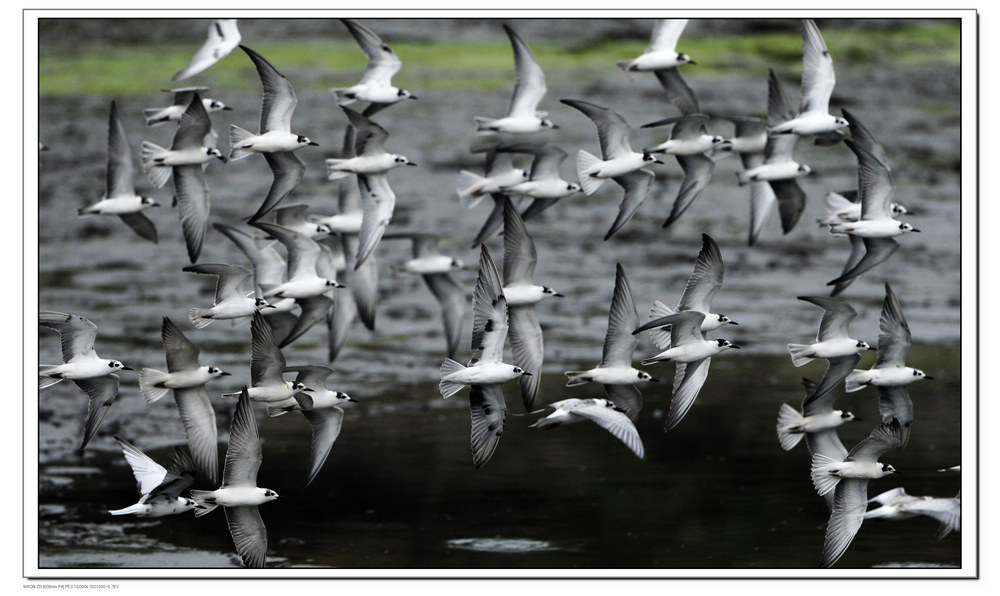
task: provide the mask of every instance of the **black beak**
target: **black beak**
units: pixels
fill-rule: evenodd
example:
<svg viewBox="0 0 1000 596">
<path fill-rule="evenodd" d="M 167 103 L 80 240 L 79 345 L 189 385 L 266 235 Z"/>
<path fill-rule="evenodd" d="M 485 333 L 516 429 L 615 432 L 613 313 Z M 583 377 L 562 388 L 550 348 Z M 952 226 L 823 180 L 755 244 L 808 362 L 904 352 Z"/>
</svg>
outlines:
<svg viewBox="0 0 1000 596">
<path fill-rule="evenodd" d="M 231 373 L 225 372 L 224 371 L 219 374 L 222 376 L 231 376 Z"/>
</svg>

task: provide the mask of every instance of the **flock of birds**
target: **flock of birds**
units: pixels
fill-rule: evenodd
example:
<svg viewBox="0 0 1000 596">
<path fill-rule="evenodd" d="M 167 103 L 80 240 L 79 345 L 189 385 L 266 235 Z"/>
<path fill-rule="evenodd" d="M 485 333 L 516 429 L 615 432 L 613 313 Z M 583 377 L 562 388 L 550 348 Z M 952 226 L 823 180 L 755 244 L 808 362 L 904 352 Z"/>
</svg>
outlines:
<svg viewBox="0 0 1000 596">
<path fill-rule="evenodd" d="M 869 499 L 868 483 L 896 472 L 880 458 L 907 445 L 915 412 L 906 385 L 930 377 L 905 363 L 911 339 L 901 302 L 887 281 L 877 348 L 850 336 L 848 326 L 858 313 L 837 297 L 861 275 L 887 260 L 900 246 L 894 238 L 918 229 L 895 218 L 908 211 L 892 201 L 894 188 L 885 150 L 852 112 L 828 113 L 835 80 L 832 58 L 814 21 L 802 19 L 803 75 L 798 109 L 792 109 L 772 70 L 769 78 L 768 119 L 704 114 L 678 68 L 695 61 L 676 50 L 686 19 L 663 19 L 655 22 L 651 43 L 641 56 L 617 64 L 630 78 L 652 71 L 681 115 L 645 125 L 672 126 L 668 140 L 636 152 L 630 147 L 628 122 L 612 109 L 579 99 L 561 100 L 593 121 L 602 155 L 578 150 L 575 180 L 564 180 L 558 170 L 568 153 L 545 139 L 558 125 L 537 109 L 546 92 L 544 74 L 528 45 L 510 25 L 503 25 L 513 49 L 517 80 L 506 115 L 475 118 L 476 138 L 472 151 L 485 156 L 485 173 L 459 172 L 457 196 L 469 209 L 488 196 L 495 204 L 472 245 L 481 247 L 472 302 L 471 356 L 459 362 L 469 306 L 466 292 L 452 274 L 466 265 L 441 251 L 434 233 L 389 230 L 396 200 L 386 174 L 414 162 L 385 150 L 389 132 L 372 119 L 380 111 L 418 98 L 390 82 L 403 63 L 372 29 L 355 20 L 340 20 L 368 57 L 368 66 L 358 85 L 330 90 L 348 121 L 340 157 L 326 159 L 327 179 L 341 181 L 337 215 L 310 213 L 307 205 L 279 206 L 300 181 L 306 166 L 294 152 L 317 144 L 291 127 L 297 99 L 291 83 L 262 55 L 242 44 L 234 18 L 212 22 L 207 43 L 173 79 L 182 80 L 203 71 L 238 47 L 255 65 L 263 90 L 258 132 L 231 126 L 228 155 L 219 149 L 209 114 L 229 107 L 204 95 L 206 87 L 175 88 L 172 106 L 144 110 L 147 126 L 177 124 L 170 148 L 143 141 L 139 163 L 149 183 L 160 189 L 170 181 L 190 262 L 182 271 L 217 278 L 213 305 L 190 308 L 189 322 L 195 330 L 221 320 L 251 321 L 251 384 L 224 396 L 237 399 L 221 478 L 215 413 L 205 385 L 229 372 L 199 362 L 199 349 L 172 319 L 163 316 L 161 331 L 167 371 L 141 367 L 137 377 L 142 397 L 151 404 L 172 392 L 187 439 L 167 469 L 116 436 L 139 486 L 138 503 L 109 513 L 156 517 L 192 511 L 199 517 L 222 505 L 238 553 L 247 567 L 265 566 L 268 537 L 257 506 L 279 497 L 274 490 L 256 486 L 262 453 L 253 403 L 264 403 L 269 417 L 300 411 L 313 429 L 307 486 L 317 477 L 339 433 L 349 395 L 326 387 L 332 365 L 356 318 L 373 330 L 378 296 L 377 248 L 383 240 L 410 240 L 413 258 L 393 271 L 421 276 L 440 304 L 446 348 L 438 389 L 446 399 L 469 387 L 472 460 L 479 469 L 496 451 L 505 425 L 504 383 L 517 380 L 525 411 L 542 415 L 532 426 L 545 429 L 588 420 L 609 431 L 640 459 L 645 449 L 634 424 L 642 411 L 641 385 L 660 380 L 632 365 L 640 334 L 646 333 L 660 352 L 641 360 L 641 367 L 672 361 L 675 371 L 665 432 L 682 423 L 708 377 L 711 359 L 739 345 L 706 335 L 738 322 L 711 309 L 723 284 L 724 264 L 719 245 L 706 233 L 683 293 L 674 308 L 655 300 L 648 322 L 641 323 L 624 266 L 618 263 L 601 363 L 589 370 L 566 371 L 567 386 L 600 383 L 607 397 L 562 399 L 534 411 L 545 350 L 536 304 L 561 293 L 533 281 L 538 252 L 525 222 L 574 194 L 593 195 L 609 178 L 623 190 L 619 212 L 603 238 L 607 241 L 628 223 L 648 195 L 660 155 L 675 155 L 685 175 L 664 228 L 673 225 L 710 182 L 717 158 L 736 153 L 743 164 L 737 183 L 749 186 L 752 215 L 748 243 L 753 246 L 770 214 L 777 208 L 785 234 L 792 230 L 802 214 L 806 196 L 795 180 L 811 171 L 791 155 L 800 137 L 828 146 L 843 142 L 858 159 L 858 189 L 829 195 L 824 227 L 851 240 L 852 252 L 829 294 L 799 297 L 823 310 L 816 341 L 787 345 L 794 367 L 825 358 L 829 364 L 819 383 L 808 382 L 800 410 L 783 403 L 777 417 L 778 443 L 788 451 L 804 439 L 811 457 L 811 480 L 831 510 L 819 565 L 832 567 L 846 550 L 865 519 L 928 515 L 942 522 L 941 536 L 960 527 L 960 499 L 908 496 L 901 486 Z M 81 449 L 94 437 L 119 394 L 119 373 L 133 368 L 95 353 L 97 326 L 80 314 L 41 311 L 39 324 L 60 334 L 63 364 L 39 366 L 39 390 L 68 379 L 90 398 Z M 252 265 L 198 262 L 211 219 L 206 170 L 214 161 L 238 160 L 261 154 L 275 177 L 261 205 L 241 222 L 213 222 L 212 227 L 235 244 Z M 79 215 L 116 215 L 144 240 L 157 241 L 156 227 L 143 211 L 159 204 L 135 191 L 136 163 L 115 103 L 110 103 L 106 195 Z M 848 450 L 837 437 L 837 427 L 858 418 L 835 408 L 836 390 L 843 381 L 847 392 L 876 388 L 882 419 L 867 438 Z M 324 320 L 329 331 L 328 363 L 288 366 L 281 351 Z M 735 124 L 733 137 L 708 134 L 707 124 L 720 120 Z M 502 275 L 486 243 L 500 233 L 503 241 Z M 870 370 L 856 369 L 864 350 L 878 350 L 878 360 Z M 513 167 L 512 155 L 532 155 L 530 171 Z M 516 207 L 516 196 L 528 197 L 526 209 Z"/>
</svg>

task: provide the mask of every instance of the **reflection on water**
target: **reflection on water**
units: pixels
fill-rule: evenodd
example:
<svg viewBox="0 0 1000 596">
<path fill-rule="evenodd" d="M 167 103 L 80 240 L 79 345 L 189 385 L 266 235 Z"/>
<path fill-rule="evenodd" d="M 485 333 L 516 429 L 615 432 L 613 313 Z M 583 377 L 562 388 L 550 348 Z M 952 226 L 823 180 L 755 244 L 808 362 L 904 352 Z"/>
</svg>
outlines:
<svg viewBox="0 0 1000 596">
<path fill-rule="evenodd" d="M 552 544 L 546 541 L 523 539 L 483 538 L 450 539 L 447 543 L 449 547 L 483 552 L 506 553 L 524 553 L 557 549 Z"/>
</svg>

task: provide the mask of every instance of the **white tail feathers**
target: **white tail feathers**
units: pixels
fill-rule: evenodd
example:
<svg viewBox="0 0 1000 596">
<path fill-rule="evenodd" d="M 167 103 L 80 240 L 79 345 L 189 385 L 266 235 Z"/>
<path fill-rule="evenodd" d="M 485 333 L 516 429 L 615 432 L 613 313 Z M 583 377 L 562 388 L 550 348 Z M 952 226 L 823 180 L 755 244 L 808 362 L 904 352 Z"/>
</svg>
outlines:
<svg viewBox="0 0 1000 596">
<path fill-rule="evenodd" d="M 155 163 L 156 159 L 162 157 L 168 150 L 148 141 L 141 142 L 141 162 L 142 168 L 148 179 L 156 188 L 160 188 L 164 186 L 172 173 L 172 167 Z"/>
<path fill-rule="evenodd" d="M 152 403 L 158 400 L 168 393 L 171 389 L 156 384 L 161 383 L 169 377 L 169 373 L 149 368 L 141 368 L 139 375 L 139 381 L 140 391 L 143 397 L 148 403 Z"/>
<path fill-rule="evenodd" d="M 230 125 L 230 142 L 231 150 L 229 159 L 233 161 L 248 157 L 254 152 L 248 148 L 238 146 L 245 140 L 254 135 L 250 132 L 235 125 Z"/>
<path fill-rule="evenodd" d="M 476 125 L 476 134 L 488 134 L 495 131 L 494 125 L 495 119 L 485 117 L 475 116 L 474 121 Z"/>
<path fill-rule="evenodd" d="M 868 376 L 866 371 L 858 369 L 854 369 L 845 379 L 845 392 L 852 392 L 860 390 L 867 386 Z"/>
<path fill-rule="evenodd" d="M 204 328 L 213 322 L 213 319 L 207 316 L 208 310 L 196 308 L 191 308 L 189 311 L 189 320 L 195 328 Z"/>
<path fill-rule="evenodd" d="M 277 417 L 289 412 L 295 409 L 295 406 L 269 406 L 267 409 L 267 415 L 270 417 Z"/>
<path fill-rule="evenodd" d="M 334 88 L 329 90 L 335 96 L 335 100 L 339 105 L 344 106 L 349 105 L 357 101 L 353 94 L 349 92 L 348 88 Z"/>
<path fill-rule="evenodd" d="M 126 515 L 135 514 L 140 512 L 144 510 L 145 504 L 137 503 L 125 508 L 120 509 L 116 510 L 109 510 L 108 513 L 115 516 L 120 515 Z"/>
<path fill-rule="evenodd" d="M 348 171 L 336 169 L 336 165 L 345 160 L 341 159 L 335 159 L 331 158 L 327 160 L 327 179 L 331 181 L 339 180 L 350 176 L 352 173 Z"/>
<path fill-rule="evenodd" d="M 780 445 L 786 451 L 790 450 L 796 446 L 801 440 L 804 434 L 800 429 L 804 418 L 800 413 L 786 403 L 783 403 L 779 409 L 777 425 L 777 433 Z"/>
<path fill-rule="evenodd" d="M 457 194 L 465 209 L 471 209 L 477 205 L 485 196 L 482 191 L 484 177 L 466 170 L 462 170 L 457 177 Z"/>
<path fill-rule="evenodd" d="M 143 110 L 143 114 L 145 118 L 147 126 L 154 126 L 165 123 L 169 121 L 169 117 L 164 114 L 164 110 L 161 108 L 148 108 Z"/>
<path fill-rule="evenodd" d="M 568 378 L 566 385 L 567 387 L 581 385 L 590 381 L 586 378 L 588 371 L 567 371 L 564 373 Z"/>
<path fill-rule="evenodd" d="M 580 184 L 585 194 L 589 196 L 596 192 L 603 183 L 605 179 L 592 176 L 590 170 L 595 169 L 595 165 L 601 162 L 601 159 L 583 150 L 579 150 L 577 156 L 577 173 Z"/>
<path fill-rule="evenodd" d="M 195 509 L 195 517 L 200 517 L 209 513 L 218 506 L 214 501 L 214 497 L 211 496 L 214 491 L 196 490 L 192 489 L 190 492 L 191 499 L 195 501 L 200 506 L 205 508 L 203 509 Z"/>
<path fill-rule="evenodd" d="M 657 327 L 649 330 L 649 336 L 651 341 L 658 349 L 665 350 L 671 346 L 671 328 Z M 650 313 L 650 320 L 653 320 L 674 314 L 673 309 L 658 300 L 653 303 Z"/>
<path fill-rule="evenodd" d="M 442 379 L 439 384 L 439 390 L 444 398 L 450 397 L 462 389 L 464 385 L 460 383 L 456 383 L 445 379 L 448 375 L 465 369 L 465 366 L 449 358 L 442 363 L 440 368 L 440 372 Z"/>
<path fill-rule="evenodd" d="M 39 389 L 43 389 L 51 386 L 61 381 L 63 379 L 58 377 L 44 376 L 41 374 L 38 377 Z M 44 373 L 48 369 L 53 368 L 53 365 L 39 365 L 39 372 Z"/>
<path fill-rule="evenodd" d="M 814 357 L 808 354 L 810 345 L 800 344 L 787 344 L 788 349 L 794 366 L 800 367 L 812 361 Z"/>
<path fill-rule="evenodd" d="M 819 453 L 813 453 L 811 469 L 811 476 L 814 487 L 820 496 L 824 496 L 835 489 L 840 480 L 839 477 L 831 475 L 830 466 L 841 462 Z"/>
</svg>

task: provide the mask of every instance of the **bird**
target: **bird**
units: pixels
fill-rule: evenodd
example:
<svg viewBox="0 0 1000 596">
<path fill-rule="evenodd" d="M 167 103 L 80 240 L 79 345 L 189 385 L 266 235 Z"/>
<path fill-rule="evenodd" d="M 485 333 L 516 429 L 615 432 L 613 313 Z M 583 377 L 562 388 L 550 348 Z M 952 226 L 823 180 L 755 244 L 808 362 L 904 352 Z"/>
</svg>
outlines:
<svg viewBox="0 0 1000 596">
<path fill-rule="evenodd" d="M 237 551 L 246 567 L 261 568 L 266 565 L 267 533 L 258 509 L 259 505 L 280 498 L 273 489 L 257 487 L 257 476 L 262 460 L 262 447 L 250 399 L 244 386 L 234 411 L 230 429 L 230 438 L 226 453 L 223 480 L 219 488 L 214 490 L 190 490 L 191 498 L 202 508 L 195 512 L 196 518 L 207 514 L 219 506 L 224 506 L 228 527 Z"/>
<path fill-rule="evenodd" d="M 274 209 L 275 218 L 274 223 L 302 234 L 313 240 L 318 240 L 330 235 L 332 231 L 330 227 L 323 223 L 310 220 L 309 206 L 305 204 L 297 204 Z"/>
<path fill-rule="evenodd" d="M 705 317 L 703 313 L 695 311 L 681 311 L 659 320 L 671 326 L 671 346 L 655 356 L 641 360 L 641 365 L 646 366 L 663 361 L 672 361 L 676 363 L 676 369 L 670 407 L 664 431 L 669 431 L 681 421 L 691 407 L 707 377 L 711 357 L 731 348 L 740 349 L 727 339 L 706 340 L 700 328 Z"/>
<path fill-rule="evenodd" d="M 861 204 L 861 215 L 859 220 L 829 224 L 831 234 L 848 234 L 852 239 L 852 252 L 841 275 L 826 284 L 835 286 L 834 294 L 839 293 L 852 281 L 863 273 L 886 261 L 900 246 L 894 237 L 910 232 L 920 232 L 910 224 L 895 219 L 891 204 L 895 190 L 890 169 L 885 159 L 882 147 L 872 141 L 857 142 L 853 139 L 872 139 L 870 134 L 858 121 L 852 120 L 852 138 L 844 141 L 858 159 L 858 192 Z M 859 237 L 860 243 L 852 238 Z"/>
<path fill-rule="evenodd" d="M 291 119 L 298 101 L 291 83 L 270 64 L 262 55 L 245 46 L 239 45 L 254 63 L 262 83 L 263 91 L 259 128 L 257 135 L 235 125 L 230 125 L 230 160 L 239 160 L 256 153 L 262 153 L 273 174 L 274 180 L 262 204 L 248 221 L 256 221 L 273 208 L 297 186 L 305 170 L 305 165 L 293 151 L 308 146 L 319 146 L 316 142 L 303 135 L 291 132 Z"/>
<path fill-rule="evenodd" d="M 268 416 L 275 417 L 291 411 L 300 411 L 310 424 L 312 434 L 310 456 L 309 473 L 303 488 L 308 487 L 313 481 L 325 462 L 333 445 L 340 433 L 344 412 L 340 405 L 358 401 L 345 393 L 328 389 L 325 380 L 334 372 L 331 368 L 321 365 L 289 366 L 285 372 L 297 372 L 296 380 L 310 389 L 310 393 L 299 393 L 288 400 L 268 406 Z"/>
<path fill-rule="evenodd" d="M 615 63 L 626 73 L 674 68 L 684 64 L 696 64 L 689 56 L 676 50 L 677 43 L 689 19 L 659 19 L 655 22 L 649 45 L 641 55 L 631 60 L 623 60 Z"/>
<path fill-rule="evenodd" d="M 123 124 L 118 113 L 116 102 L 112 101 L 109 115 L 108 134 L 108 145 L 104 196 L 97 202 L 79 209 L 78 215 L 98 214 L 103 215 L 116 215 L 139 236 L 156 243 L 158 239 L 156 226 L 143 212 L 146 208 L 159 206 L 155 199 L 137 194 L 134 187 L 135 165 L 133 155 Z"/>
<path fill-rule="evenodd" d="M 534 154 L 528 178 L 519 182 L 502 186 L 500 190 L 505 193 L 517 193 L 533 198 L 532 202 L 521 214 L 522 220 L 530 220 L 559 201 L 582 191 L 582 187 L 577 183 L 567 181 L 561 178 L 559 167 L 568 155 L 564 150 L 551 144 L 541 146 L 531 145 L 514 146 L 512 150 L 522 150 Z"/>
<path fill-rule="evenodd" d="M 348 105 L 356 101 L 367 101 L 371 104 L 366 110 L 366 115 L 370 115 L 379 110 L 406 99 L 418 99 L 407 90 L 392 86 L 391 78 L 402 68 L 402 62 L 390 46 L 383 41 L 381 37 L 362 23 L 349 19 L 340 19 L 368 58 L 368 64 L 359 82 L 352 87 L 330 89 L 340 106 Z"/>
<path fill-rule="evenodd" d="M 637 419 L 642 407 L 642 395 L 635 385 L 639 383 L 660 381 L 646 372 L 633 367 L 632 358 L 639 339 L 631 332 L 638 326 L 639 320 L 635 303 L 624 267 L 618 262 L 612 300 L 609 312 L 608 325 L 603 346 L 602 360 L 598 366 L 588 370 L 574 371 L 565 371 L 568 387 L 594 382 L 602 384 L 609 399 L 633 422 Z"/>
<path fill-rule="evenodd" d="M 205 85 L 172 89 L 165 89 L 161 91 L 173 94 L 173 102 L 169 107 L 145 108 L 143 112 L 148 128 L 173 121 L 179 121 L 190 104 L 193 96 L 209 90 Z M 231 107 L 218 100 L 206 97 L 200 99 L 206 112 L 225 111 L 232 111 Z"/>
<path fill-rule="evenodd" d="M 581 111 L 593 121 L 597 129 L 603 160 L 583 150 L 578 150 L 577 163 L 578 179 L 584 193 L 589 196 L 596 192 L 606 178 L 611 178 L 625 189 L 618 216 L 604 238 L 605 242 L 632 218 L 640 205 L 645 201 L 655 175 L 643 168 L 654 163 L 664 163 L 651 154 L 634 152 L 629 145 L 629 126 L 621 115 L 607 108 L 581 100 L 565 99 L 560 101 Z"/>
<path fill-rule="evenodd" d="M 342 107 L 354 130 L 354 146 L 353 157 L 326 159 L 329 180 L 337 180 L 353 173 L 357 175 L 363 213 L 354 268 L 359 269 L 374 251 L 392 218 L 396 197 L 388 183 L 387 172 L 395 167 L 416 165 L 404 156 L 385 152 L 384 145 L 389 134 L 383 127 L 349 108 Z"/>
<path fill-rule="evenodd" d="M 259 312 L 254 312 L 251 321 L 251 385 L 236 393 L 223 393 L 223 397 L 236 397 L 241 398 L 244 394 L 254 401 L 269 403 L 285 400 L 300 392 L 312 392 L 303 383 L 295 381 L 286 381 L 281 377 L 287 368 L 284 356 L 274 340 L 270 327 Z"/>
<path fill-rule="evenodd" d="M 753 157 L 744 162 L 744 169 L 736 173 L 739 186 L 767 181 L 772 194 L 763 193 L 758 190 L 756 196 L 751 185 L 752 201 L 752 230 L 760 231 L 770 210 L 772 195 L 777 202 L 783 233 L 787 234 L 795 227 L 805 207 L 806 195 L 795 180 L 812 172 L 811 166 L 794 161 L 792 154 L 799 135 L 769 135 L 765 145 L 763 163 L 759 163 L 759 157 Z M 774 71 L 770 69 L 768 80 L 768 112 L 767 123 L 769 127 L 790 117 L 790 108 Z"/>
<path fill-rule="evenodd" d="M 697 64 L 690 56 L 676 51 L 676 45 L 689 19 L 658 19 L 654 24 L 650 43 L 640 56 L 632 60 L 618 61 L 617 64 L 631 80 L 633 72 L 644 71 L 652 71 L 666 93 L 668 100 L 684 115 L 694 114 L 701 111 L 696 97 L 693 91 L 680 75 L 678 67 L 687 64 Z"/>
<path fill-rule="evenodd" d="M 253 291 L 247 291 L 247 284 L 253 274 L 240 265 L 214 263 L 185 266 L 182 271 L 217 276 L 217 280 L 213 306 L 207 309 L 199 308 L 189 308 L 189 319 L 194 327 L 202 328 L 217 320 L 235 320 L 248 317 L 265 308 L 273 308 L 265 299 L 252 297 Z"/>
<path fill-rule="evenodd" d="M 354 156 L 344 158 L 326 158 L 328 180 L 337 180 L 353 174 L 362 174 L 369 175 L 382 174 L 397 167 L 417 165 L 403 155 L 388 153 L 385 149 L 385 143 L 390 135 L 386 129 L 363 115 L 347 107 L 341 106 L 355 132 Z"/>
<path fill-rule="evenodd" d="M 640 459 L 644 459 L 644 447 L 632 420 L 609 399 L 601 398 L 582 399 L 578 398 L 569 398 L 549 404 L 546 408 L 552 411 L 546 416 L 541 418 L 529 427 L 534 428 L 550 429 L 563 424 L 575 423 L 590 420 L 606 430 L 623 443 Z"/>
<path fill-rule="evenodd" d="M 184 105 L 184 110 L 178 118 L 178 127 L 169 150 L 148 141 L 143 141 L 141 145 L 141 161 L 143 170 L 150 182 L 157 188 L 164 186 L 175 166 L 198 165 L 204 169 L 212 160 L 217 159 L 225 163 L 227 158 L 215 147 L 216 136 L 212 128 L 208 113 L 197 91 L 189 94 L 188 103 Z"/>
<path fill-rule="evenodd" d="M 387 238 L 406 238 L 411 240 L 412 246 L 411 253 L 413 258 L 399 267 L 392 268 L 397 272 L 403 272 L 420 275 L 439 303 L 446 342 L 448 358 L 455 359 L 459 349 L 465 318 L 469 308 L 465 292 L 452 273 L 465 267 L 460 260 L 442 254 L 439 247 L 440 236 L 429 233 L 410 232 L 406 233 L 386 234 Z"/>
<path fill-rule="evenodd" d="M 785 451 L 791 450 L 804 438 L 810 458 L 817 453 L 836 461 L 842 461 L 848 456 L 848 451 L 839 438 L 837 428 L 848 422 L 856 422 L 862 420 L 850 411 L 834 410 L 835 396 L 831 391 L 816 397 L 816 383 L 804 377 L 802 383 L 805 393 L 800 412 L 785 402 L 780 407 L 776 426 L 779 443 Z M 835 492 L 831 491 L 824 495 L 828 508 L 832 509 L 834 502 Z"/>
<path fill-rule="evenodd" d="M 473 321 L 472 352 L 468 367 L 448 357 L 441 365 L 439 390 L 446 400 L 466 386 L 470 386 L 471 440 L 474 467 L 478 469 L 487 463 L 494 453 L 503 430 L 506 408 L 501 388 L 502 383 L 530 373 L 514 365 L 502 361 L 508 326 L 507 303 L 502 291 L 501 279 L 486 245 L 482 245 L 476 284 L 473 296 Z"/>
<path fill-rule="evenodd" d="M 93 322 L 83 316 L 53 311 L 40 311 L 39 324 L 59 333 L 64 363 L 59 365 L 39 365 L 39 390 L 49 387 L 65 379 L 72 380 L 88 397 L 88 413 L 84 427 L 84 437 L 78 450 L 83 450 L 95 435 L 118 396 L 119 378 L 116 371 L 134 370 L 117 360 L 100 358 L 95 351 L 95 344 L 98 328 Z"/>
<path fill-rule="evenodd" d="M 124 508 L 108 511 L 112 516 L 130 515 L 146 518 L 155 518 L 178 514 L 196 510 L 199 505 L 192 499 L 180 495 L 195 483 L 194 465 L 188 452 L 180 447 L 176 448 L 169 471 L 133 445 L 115 435 L 115 440 L 119 443 L 126 461 L 130 467 L 135 478 L 140 498 L 135 504 Z"/>
<path fill-rule="evenodd" d="M 720 118 L 732 122 L 734 126 L 734 134 L 727 139 L 729 143 L 716 145 L 716 154 L 734 153 L 739 156 L 743 170 L 751 170 L 763 164 L 769 139 L 767 132 L 767 122 L 759 118 L 744 116 L 720 116 Z M 777 197 L 769 182 L 763 181 L 749 182 L 750 192 L 750 225 L 748 235 L 748 246 L 753 246 L 767 222 L 777 201 Z"/>
<path fill-rule="evenodd" d="M 784 402 L 780 408 L 777 425 L 777 432 L 780 444 L 783 450 L 788 451 L 795 447 L 804 436 L 813 435 L 835 429 L 847 422 L 860 420 L 851 411 L 832 410 L 833 399 L 823 400 L 815 399 L 808 402 L 808 394 L 806 399 L 803 403 L 803 409 L 801 413 Z M 808 407 L 814 403 L 816 407 Z"/>
<path fill-rule="evenodd" d="M 252 228 L 253 234 L 220 222 L 214 222 L 213 227 L 233 242 L 246 256 L 251 262 L 253 278 L 253 292 L 255 299 L 264 300 L 262 286 L 275 287 L 287 281 L 287 261 L 276 247 L 281 243 L 258 228 Z M 281 299 L 261 310 L 271 328 L 275 337 L 285 338 L 296 324 L 298 317 L 293 312 L 297 304 L 294 298 Z"/>
<path fill-rule="evenodd" d="M 536 304 L 549 296 L 560 297 L 564 296 L 551 287 L 535 284 L 533 278 L 538 258 L 534 242 L 512 202 L 507 198 L 504 203 L 504 225 L 503 232 L 504 246 L 502 292 L 506 299 L 509 325 L 508 334 L 512 350 L 514 365 L 529 373 L 519 378 L 522 399 L 526 410 L 530 411 L 537 396 L 544 353 L 542 329 L 536 313 Z"/>
<path fill-rule="evenodd" d="M 816 220 L 820 225 L 826 227 L 833 223 L 853 222 L 858 221 L 861 217 L 862 204 L 856 190 L 837 192 L 830 192 L 825 196 L 827 210 L 823 217 Z M 909 210 L 902 204 L 895 202 L 890 202 L 890 211 L 893 217 L 908 214 Z"/>
<path fill-rule="evenodd" d="M 214 146 L 214 139 L 208 147 L 203 145 L 203 139 L 211 134 L 211 124 L 202 105 L 196 92 L 182 118 L 169 151 L 146 141 L 143 142 L 143 167 L 152 184 L 162 186 L 172 172 L 174 180 L 174 194 L 190 263 L 197 263 L 208 227 L 210 212 L 210 193 L 204 177 L 204 169 L 211 160 L 216 158 L 225 161 L 225 157 Z"/>
<path fill-rule="evenodd" d="M 899 300 L 889 283 L 885 281 L 885 297 L 879 323 L 880 333 L 878 339 L 878 356 L 875 365 L 867 370 L 854 369 L 845 377 L 845 386 L 847 393 L 860 390 L 867 386 L 876 386 L 879 396 L 879 409 L 885 423 L 895 419 L 902 425 L 902 447 L 907 444 L 911 425 L 913 420 L 913 405 L 905 386 L 922 379 L 932 380 L 933 377 L 927 375 L 921 370 L 906 366 L 905 359 L 911 344 L 911 333 Z"/>
<path fill-rule="evenodd" d="M 319 275 L 317 271 L 317 262 L 321 255 L 321 248 L 319 244 L 304 234 L 271 222 L 255 221 L 253 225 L 274 237 L 287 249 L 287 281 L 274 287 L 262 287 L 264 298 L 272 297 L 302 299 L 320 295 L 344 286 L 333 279 Z"/>
<path fill-rule="evenodd" d="M 485 150 L 486 158 L 483 176 L 467 170 L 461 170 L 457 177 L 456 192 L 460 201 L 466 209 L 471 209 L 476 206 L 488 195 L 501 192 L 505 187 L 511 187 L 529 180 L 530 171 L 514 166 L 511 158 L 512 152 L 495 149 Z"/>
<path fill-rule="evenodd" d="M 708 184 L 715 169 L 715 160 L 708 153 L 729 142 L 721 136 L 708 134 L 705 124 L 710 120 L 710 116 L 703 114 L 690 114 L 644 125 L 645 128 L 668 123 L 674 123 L 668 140 L 652 147 L 644 148 L 642 152 L 655 153 L 667 153 L 675 156 L 684 173 L 683 178 L 668 219 L 664 222 L 663 227 L 670 227 L 693 202 Z"/>
<path fill-rule="evenodd" d="M 260 117 L 259 133 L 256 135 L 235 125 L 230 125 L 231 160 L 239 160 L 256 153 L 290 152 L 303 147 L 319 145 L 305 136 L 291 132 L 291 119 L 297 104 L 297 98 L 291 84 L 284 75 L 280 74 L 273 65 L 257 52 L 246 46 L 240 45 L 255 65 L 263 87 L 262 107 Z"/>
<path fill-rule="evenodd" d="M 214 19 L 210 24 L 206 41 L 185 67 L 173 75 L 172 80 L 176 81 L 188 78 L 205 70 L 230 53 L 240 42 L 241 38 L 237 25 L 237 19 Z"/>
<path fill-rule="evenodd" d="M 843 138 L 840 129 L 848 126 L 848 120 L 828 114 L 829 102 L 835 83 L 833 61 L 821 33 L 813 19 L 802 19 L 803 29 L 803 69 L 799 108 L 796 116 L 779 123 L 769 123 L 768 135 L 784 134 L 807 135 L 834 135 L 831 139 Z"/>
<path fill-rule="evenodd" d="M 952 531 L 961 531 L 961 505 L 960 492 L 956 497 L 944 498 L 925 496 L 917 496 L 908 494 L 903 487 L 897 487 L 868 499 L 868 503 L 877 502 L 880 506 L 867 510 L 864 515 L 864 519 L 883 519 L 896 521 L 923 515 L 939 521 L 941 525 L 935 540 L 940 540 Z"/>
<path fill-rule="evenodd" d="M 503 28 L 511 43 L 514 53 L 516 76 L 516 83 L 506 115 L 500 118 L 474 117 L 477 134 L 496 134 L 520 137 L 559 128 L 547 117 L 547 112 L 537 110 L 537 106 L 547 91 L 544 73 L 530 48 L 509 24 L 504 23 Z"/>
<path fill-rule="evenodd" d="M 702 246 L 696 259 L 694 268 L 686 283 L 682 296 L 673 310 L 660 301 L 654 301 L 650 315 L 650 321 L 638 327 L 638 331 L 649 331 L 651 341 L 660 349 L 667 349 L 671 344 L 671 333 L 668 325 L 662 324 L 661 319 L 683 311 L 694 311 L 703 313 L 705 317 L 700 326 L 701 333 L 706 333 L 727 325 L 739 325 L 725 314 L 711 312 L 713 299 L 722 285 L 725 270 L 720 248 L 714 239 L 707 234 L 702 233 Z"/>
<path fill-rule="evenodd" d="M 837 460 L 815 452 L 812 457 L 811 476 L 815 488 L 821 497 L 834 490 L 834 500 L 826 531 L 820 566 L 828 569 L 839 560 L 850 544 L 863 522 L 868 500 L 867 494 L 868 482 L 897 472 L 893 466 L 878 461 L 884 454 L 900 447 L 902 439 L 899 421 L 884 423 L 874 429 L 867 438 L 858 443 L 843 460 Z"/>
<path fill-rule="evenodd" d="M 217 451 L 218 437 L 214 410 L 208 397 L 205 386 L 210 380 L 231 374 L 215 366 L 200 365 L 198 359 L 200 348 L 189 340 L 169 317 L 162 317 L 161 336 L 167 362 L 167 372 L 145 367 L 139 371 L 140 393 L 149 404 L 154 403 L 172 390 L 180 418 L 184 427 L 189 451 L 198 471 L 213 484 L 218 484 L 218 455 Z"/>
<path fill-rule="evenodd" d="M 836 299 L 819 296 L 800 296 L 797 298 L 815 305 L 824 310 L 815 343 L 809 344 L 786 344 L 794 366 L 799 367 L 806 365 L 815 358 L 823 358 L 828 360 L 828 367 L 817 388 L 816 398 L 836 387 L 853 369 L 861 359 L 860 352 L 877 349 L 862 340 L 851 338 L 848 331 L 849 324 L 857 317 L 857 311 L 847 303 Z"/>
</svg>

